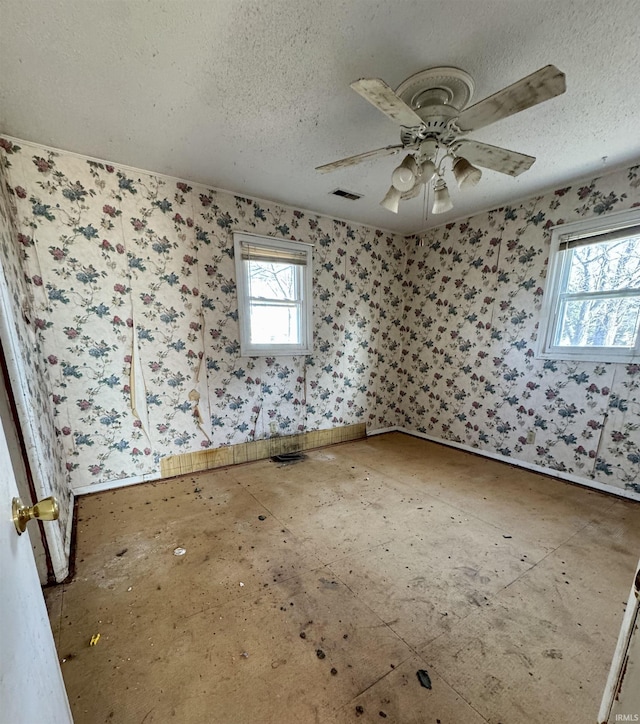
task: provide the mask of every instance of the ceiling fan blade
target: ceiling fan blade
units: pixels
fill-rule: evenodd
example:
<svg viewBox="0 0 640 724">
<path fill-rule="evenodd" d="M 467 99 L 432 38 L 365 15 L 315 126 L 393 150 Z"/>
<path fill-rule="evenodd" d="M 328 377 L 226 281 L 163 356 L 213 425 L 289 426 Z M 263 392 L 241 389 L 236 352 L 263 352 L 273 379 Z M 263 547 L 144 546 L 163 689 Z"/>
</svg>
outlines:
<svg viewBox="0 0 640 724">
<path fill-rule="evenodd" d="M 465 139 L 453 144 L 451 148 L 453 152 L 463 157 L 470 162 L 475 165 L 494 170 L 512 176 L 517 176 L 530 168 L 535 161 L 535 157 L 530 156 L 499 147 L 469 139 Z"/>
<path fill-rule="evenodd" d="M 383 80 L 374 78 L 372 79 L 360 79 L 350 84 L 351 88 L 390 118 L 398 124 L 409 127 L 420 126 L 423 122 L 419 115 L 402 100 L 396 94 Z"/>
<path fill-rule="evenodd" d="M 394 145 L 381 148 L 366 152 L 356 155 L 341 159 L 337 161 L 316 167 L 316 171 L 323 173 L 327 173 L 342 168 L 358 164 L 368 159 L 386 156 L 396 153 L 404 147 L 401 143 L 400 145 Z"/>
<path fill-rule="evenodd" d="M 467 132 L 478 129 L 564 93 L 566 89 L 565 75 L 553 65 L 548 65 L 461 112 L 456 123 L 462 132 Z"/>
</svg>

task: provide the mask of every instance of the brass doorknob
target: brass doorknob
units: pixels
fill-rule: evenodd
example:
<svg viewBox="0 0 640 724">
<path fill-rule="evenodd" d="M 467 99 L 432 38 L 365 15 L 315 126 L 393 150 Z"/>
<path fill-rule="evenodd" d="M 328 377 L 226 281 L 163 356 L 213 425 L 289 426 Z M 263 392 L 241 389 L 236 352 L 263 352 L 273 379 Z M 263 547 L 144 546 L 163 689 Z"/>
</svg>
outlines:
<svg viewBox="0 0 640 724">
<path fill-rule="evenodd" d="M 58 519 L 59 515 L 59 506 L 57 500 L 53 495 L 37 502 L 32 506 L 27 506 L 23 504 L 20 498 L 13 498 L 12 509 L 13 520 L 19 536 L 26 530 L 27 522 L 33 518 L 49 521 Z"/>
</svg>

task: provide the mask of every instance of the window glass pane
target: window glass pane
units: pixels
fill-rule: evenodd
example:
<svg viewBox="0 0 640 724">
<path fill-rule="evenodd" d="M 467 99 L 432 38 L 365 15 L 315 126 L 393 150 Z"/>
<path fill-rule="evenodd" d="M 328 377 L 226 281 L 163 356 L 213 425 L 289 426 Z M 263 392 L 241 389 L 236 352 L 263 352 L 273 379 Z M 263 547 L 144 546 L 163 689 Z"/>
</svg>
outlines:
<svg viewBox="0 0 640 724">
<path fill-rule="evenodd" d="M 250 343 L 255 344 L 300 344 L 300 308 L 296 305 L 281 305 L 277 306 L 251 302 L 250 307 Z"/>
<path fill-rule="evenodd" d="M 282 263 L 271 263 L 252 260 L 246 261 L 248 265 L 249 297 L 257 297 L 266 299 L 291 300 L 298 298 L 297 287 L 298 271 L 301 267 L 297 265 Z"/>
<path fill-rule="evenodd" d="M 557 331 L 555 345 L 566 346 L 634 348 L 640 313 L 640 297 L 576 300 L 567 300 L 561 306 L 560 320 Z"/>
<path fill-rule="evenodd" d="M 635 238 L 588 244 L 574 248 L 571 253 L 569 272 L 566 291 L 570 293 L 619 290 L 619 289 L 640 287 L 640 236 Z"/>
<path fill-rule="evenodd" d="M 240 346 L 242 356 L 266 356 L 307 353 L 312 347 L 313 341 L 311 320 L 313 295 L 311 270 L 312 258 L 311 245 L 288 240 L 234 232 L 234 248 L 238 295 L 238 319 L 241 333 Z"/>
</svg>

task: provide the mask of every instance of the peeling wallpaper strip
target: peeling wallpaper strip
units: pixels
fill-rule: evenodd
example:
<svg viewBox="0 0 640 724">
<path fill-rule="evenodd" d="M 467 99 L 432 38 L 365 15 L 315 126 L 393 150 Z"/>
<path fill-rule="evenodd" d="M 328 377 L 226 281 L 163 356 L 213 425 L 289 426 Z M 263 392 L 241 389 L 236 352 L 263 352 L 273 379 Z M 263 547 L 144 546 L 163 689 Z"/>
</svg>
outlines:
<svg viewBox="0 0 640 724">
<path fill-rule="evenodd" d="M 131 411 L 135 419 L 140 423 L 140 427 L 150 443 L 149 426 L 149 418 L 147 402 L 147 389 L 140 357 L 139 342 L 135 321 L 132 326 L 133 335 L 131 353 L 130 376 L 130 389 Z"/>
</svg>

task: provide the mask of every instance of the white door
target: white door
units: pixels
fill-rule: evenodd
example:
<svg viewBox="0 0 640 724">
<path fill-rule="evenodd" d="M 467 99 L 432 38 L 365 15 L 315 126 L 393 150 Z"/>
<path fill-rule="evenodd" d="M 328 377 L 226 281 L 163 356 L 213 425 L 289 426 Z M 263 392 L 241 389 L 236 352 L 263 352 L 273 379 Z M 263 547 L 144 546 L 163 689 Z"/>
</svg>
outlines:
<svg viewBox="0 0 640 724">
<path fill-rule="evenodd" d="M 640 624 L 640 561 L 639 563 L 623 620 L 619 637 L 601 706 L 598 722 L 604 724 L 619 722 L 640 722 L 640 635 L 638 631 Z"/>
<path fill-rule="evenodd" d="M 18 494 L 1 419 L 0 421 L 0 721 L 15 724 L 69 724 L 72 719 L 30 541 L 28 531 L 18 537 L 12 518 L 12 498 Z"/>
</svg>

